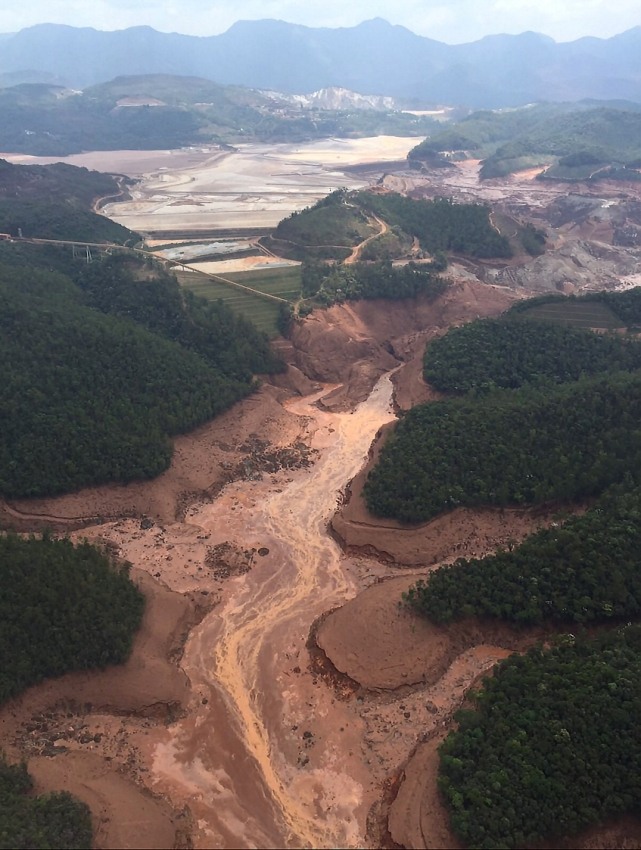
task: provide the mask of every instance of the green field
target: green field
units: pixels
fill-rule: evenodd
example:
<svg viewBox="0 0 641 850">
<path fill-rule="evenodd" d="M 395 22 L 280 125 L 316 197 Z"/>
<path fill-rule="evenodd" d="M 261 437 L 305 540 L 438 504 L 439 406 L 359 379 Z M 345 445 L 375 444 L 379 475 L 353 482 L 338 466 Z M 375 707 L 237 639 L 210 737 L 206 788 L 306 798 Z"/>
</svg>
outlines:
<svg viewBox="0 0 641 850">
<path fill-rule="evenodd" d="M 284 299 L 292 302 L 300 298 L 301 282 L 301 266 L 287 266 L 281 267 L 259 269 L 250 271 L 230 273 L 223 276 L 233 281 L 252 288 Z"/>
<path fill-rule="evenodd" d="M 591 328 L 607 330 L 612 330 L 624 327 L 622 321 L 606 305 L 596 302 L 589 302 L 566 300 L 559 300 L 558 304 L 554 302 L 534 306 L 530 309 L 519 313 L 520 317 L 540 320 L 571 325 L 578 328 Z"/>
<path fill-rule="evenodd" d="M 222 300 L 232 309 L 248 318 L 261 330 L 272 336 L 277 335 L 277 319 L 279 312 L 279 302 L 235 287 L 202 274 L 176 271 L 180 284 L 197 295 L 210 300 Z M 299 266 L 288 266 L 225 274 L 224 277 L 250 288 L 289 301 L 294 301 L 300 296 L 301 274 Z"/>
</svg>

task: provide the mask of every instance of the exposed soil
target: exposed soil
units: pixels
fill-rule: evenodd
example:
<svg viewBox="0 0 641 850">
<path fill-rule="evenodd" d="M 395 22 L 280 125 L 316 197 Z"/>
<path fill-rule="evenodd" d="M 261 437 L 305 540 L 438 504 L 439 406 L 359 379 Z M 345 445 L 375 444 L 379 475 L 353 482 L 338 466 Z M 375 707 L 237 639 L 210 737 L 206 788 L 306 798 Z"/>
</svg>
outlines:
<svg viewBox="0 0 641 850">
<path fill-rule="evenodd" d="M 483 557 L 499 548 L 520 541 L 533 532 L 559 519 L 560 514 L 581 512 L 585 507 L 559 505 L 528 508 L 458 508 L 421 525 L 407 525 L 392 519 L 376 517 L 369 513 L 362 495 L 363 486 L 370 470 L 375 464 L 389 432 L 394 427 L 393 423 L 379 431 L 370 451 L 367 463 L 348 485 L 344 502 L 331 520 L 332 529 L 347 551 L 365 552 L 402 566 L 428 566 L 454 560 L 460 557 Z"/>
<path fill-rule="evenodd" d="M 385 179 L 416 194 L 471 193 L 509 205 L 525 204 L 549 224 L 554 249 L 543 264 L 522 256 L 500 267 L 463 262 L 452 266 L 453 285 L 437 302 L 362 302 L 319 311 L 294 327 L 291 343 L 280 343 L 291 369 L 211 423 L 177 440 L 173 466 L 155 481 L 88 489 L 67 497 L 7 504 L 1 517 L 22 529 L 50 526 L 107 543 L 132 563 L 150 601 L 132 659 L 123 668 L 68 676 L 33 688 L 0 711 L 0 743 L 12 756 L 26 756 L 40 788 L 66 787 L 91 803 L 100 847 L 183 846 L 189 839 L 198 847 L 377 846 L 383 838 L 410 847 L 454 846 L 435 787 L 436 743 L 473 682 L 509 652 L 527 646 L 537 635 L 469 623 L 446 631 L 421 622 L 397 602 L 420 568 L 465 555 L 480 555 L 554 520 L 555 511 L 456 511 L 414 530 L 368 517 L 360 500 L 364 463 L 376 432 L 392 420 L 390 371 L 399 409 L 437 396 L 420 378 L 424 344 L 452 325 L 503 311 L 519 295 L 546 287 L 550 263 L 562 264 L 554 288 L 596 286 L 600 274 L 613 282 L 623 270 L 631 282 L 639 272 L 637 247 L 610 244 L 632 214 L 631 201 L 599 188 L 610 206 L 592 205 L 592 220 L 558 205 L 568 187 L 533 183 L 529 174 L 478 186 L 478 164 L 468 163 L 438 179 L 402 173 Z M 625 821 L 586 836 L 584 847 L 639 846 L 638 832 Z M 346 555 L 328 533 L 329 521 L 347 546 Z M 389 814 L 383 802 L 399 787 Z M 290 152 L 304 171 L 304 152 Z M 184 206 L 171 214 L 200 215 Z M 478 281 L 503 281 L 513 289 Z M 313 622 L 317 645 L 308 643 Z"/>
<path fill-rule="evenodd" d="M 304 321 L 296 323 L 292 331 L 290 361 L 313 380 L 340 384 L 336 391 L 322 400 L 327 409 L 344 410 L 367 398 L 377 379 L 386 372 L 405 362 L 395 379 L 395 387 L 402 407 L 422 398 L 432 397 L 420 377 L 422 352 L 427 341 L 443 333 L 446 328 L 480 317 L 494 315 L 504 311 L 516 298 L 509 290 L 480 283 L 476 281 L 454 279 L 446 293 L 432 303 L 425 297 L 400 301 L 367 300 L 339 305 L 314 313 Z"/>
<path fill-rule="evenodd" d="M 288 413 L 279 401 L 291 393 L 266 384 L 261 389 L 214 420 L 186 435 L 177 437 L 174 442 L 174 454 L 170 468 L 152 481 L 86 488 L 75 493 L 51 499 L 14 500 L 9 504 L 0 503 L 0 520 L 14 528 L 27 530 L 44 526 L 62 530 L 125 516 L 137 517 L 146 516 L 161 522 L 172 522 L 179 518 L 185 507 L 197 498 L 210 499 L 229 481 L 256 472 L 263 462 L 272 469 L 277 466 L 279 457 L 290 463 L 301 453 L 296 447 L 304 430 L 304 422 Z M 268 463 L 264 452 L 269 445 L 272 456 Z M 284 388 L 289 382 L 286 376 L 278 376 Z M 263 457 L 256 456 L 262 451 Z"/>
<path fill-rule="evenodd" d="M 144 571 L 134 570 L 131 575 L 144 592 L 148 605 L 128 663 L 93 673 L 72 673 L 31 688 L 0 708 L 0 740 L 9 757 L 26 759 L 38 792 L 67 789 L 92 807 L 96 848 L 168 848 L 185 845 L 190 831 L 189 820 L 147 789 L 139 779 L 148 769 L 139 755 L 141 745 L 153 729 L 180 711 L 190 690 L 187 677 L 172 659 L 180 655 L 185 636 L 204 615 L 203 602 L 194 597 L 171 592 L 157 583 Z"/>
</svg>

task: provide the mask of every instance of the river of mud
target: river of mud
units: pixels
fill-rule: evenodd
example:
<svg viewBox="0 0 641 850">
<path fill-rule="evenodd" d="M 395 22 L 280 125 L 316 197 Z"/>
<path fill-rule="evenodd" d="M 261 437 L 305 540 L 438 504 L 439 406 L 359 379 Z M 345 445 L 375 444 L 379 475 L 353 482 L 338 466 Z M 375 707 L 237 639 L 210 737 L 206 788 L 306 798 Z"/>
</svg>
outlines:
<svg viewBox="0 0 641 850">
<path fill-rule="evenodd" d="M 355 722 L 342 702 L 309 671 L 308 637 L 311 625 L 322 614 L 356 594 L 359 580 L 345 568 L 340 548 L 328 533 L 328 525 L 346 482 L 360 470 L 377 429 L 395 417 L 391 410 L 392 385 L 388 374 L 379 381 L 369 398 L 351 413 L 331 413 L 318 408 L 314 403 L 329 390 L 287 404 L 290 411 L 306 419 L 311 447 L 320 453 L 314 465 L 257 481 L 239 481 L 228 485 L 214 502 L 191 508 L 182 524 L 171 527 L 164 538 L 178 561 L 182 542 L 206 537 L 209 545 L 224 542 L 255 554 L 251 571 L 225 582 L 220 602 L 190 634 L 181 663 L 192 684 L 192 699 L 183 718 L 159 733 L 151 757 L 151 783 L 154 790 L 168 797 L 176 807 L 188 805 L 194 819 L 196 847 L 363 846 L 366 815 L 362 785 L 370 779 L 363 767 L 359 744 L 345 727 Z M 166 557 L 166 548 L 146 556 L 138 538 L 131 547 L 121 538 L 121 552 L 137 566 L 152 570 Z M 191 579 L 174 574 L 174 589 L 187 589 Z"/>
</svg>

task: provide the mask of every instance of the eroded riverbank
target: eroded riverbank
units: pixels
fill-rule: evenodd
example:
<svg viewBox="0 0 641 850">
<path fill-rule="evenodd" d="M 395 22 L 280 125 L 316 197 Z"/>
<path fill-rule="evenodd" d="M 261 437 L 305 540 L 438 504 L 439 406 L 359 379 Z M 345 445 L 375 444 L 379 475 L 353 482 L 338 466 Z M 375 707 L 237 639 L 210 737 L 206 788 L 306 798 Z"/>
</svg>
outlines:
<svg viewBox="0 0 641 850">
<path fill-rule="evenodd" d="M 218 603 L 189 636 L 180 665 L 192 685 L 184 716 L 174 724 L 149 730 L 139 745 L 144 763 L 142 778 L 147 787 L 169 799 L 176 810 L 188 805 L 192 815 L 195 846 L 362 846 L 374 787 L 360 744 L 362 724 L 354 707 L 339 700 L 309 669 L 307 641 L 312 622 L 325 611 L 341 604 L 380 574 L 382 568 L 362 559 L 348 563 L 326 529 L 346 481 L 361 468 L 374 435 L 382 424 L 392 419 L 390 375 L 381 379 L 367 401 L 350 413 L 331 413 L 314 403 L 334 387 L 287 405 L 289 413 L 300 418 L 316 460 L 312 466 L 228 484 L 215 500 L 189 509 L 184 522 L 142 529 L 133 519 L 83 530 L 82 535 L 112 542 L 126 559 L 180 593 L 201 593 Z M 224 544 L 249 553 L 250 570 L 222 583 L 207 566 L 209 553 Z"/>
<path fill-rule="evenodd" d="M 299 470 L 286 481 L 264 481 L 248 487 L 246 482 L 229 485 L 217 500 L 189 513 L 186 521 L 238 545 L 269 552 L 258 559 L 253 569 L 228 588 L 219 607 L 191 634 L 182 663 L 195 688 L 208 690 L 210 701 L 194 716 L 176 725 L 158 749 L 155 767 L 167 788 L 188 784 L 192 761 L 183 759 L 205 724 L 211 728 L 198 750 L 202 778 L 210 787 L 223 786 L 224 812 L 220 812 L 221 795 L 202 795 L 197 805 L 210 825 L 247 846 L 328 846 L 361 844 L 364 824 L 355 811 L 362 793 L 345 758 L 343 736 L 332 717 L 330 693 L 317 689 L 309 679 L 306 643 L 312 620 L 357 592 L 357 583 L 344 567 L 340 551 L 326 530 L 341 487 L 361 467 L 376 429 L 391 418 L 391 380 L 384 376 L 367 400 L 351 414 L 328 413 L 313 406 L 317 396 L 291 403 L 289 409 L 309 419 L 311 446 L 319 452 L 318 460 L 310 470 Z M 250 805 L 246 802 L 253 772 L 256 782 Z M 243 835 L 234 834 L 234 825 L 243 822 Z M 264 799 L 257 799 L 256 792 L 262 784 Z M 205 843 L 216 839 L 210 830 Z"/>
<path fill-rule="evenodd" d="M 377 430 L 392 419 L 390 370 L 401 358 L 409 363 L 394 375 L 395 390 L 414 393 L 423 341 L 454 322 L 503 309 L 510 297 L 496 289 L 464 283 L 436 303 L 398 304 L 382 313 L 372 302 L 331 310 L 295 343 L 314 379 L 342 381 L 306 398 L 286 401 L 290 391 L 267 386 L 200 430 L 177 440 L 173 467 L 153 482 L 93 489 L 55 500 L 14 504 L 26 522 L 55 516 L 73 523 L 87 516 L 130 513 L 134 516 L 73 532 L 116 548 L 120 555 L 175 593 L 197 601 L 209 613 L 190 631 L 183 651 L 176 645 L 169 655 L 189 684 L 179 704 L 141 722 L 137 705 L 115 716 L 101 708 L 73 707 L 73 688 L 56 690 L 57 706 L 47 723 L 61 729 L 65 722 L 83 729 L 69 747 L 109 762 L 109 769 L 129 775 L 142 790 L 169 802 L 181 835 L 188 829 L 197 847 L 378 845 L 377 837 L 366 838 L 388 779 L 408 757 L 428 721 L 421 692 L 355 693 L 328 686 L 309 657 L 309 630 L 320 617 L 379 580 L 394 574 L 395 567 L 358 554 L 345 558 L 327 529 L 346 484 L 361 469 Z M 293 448 L 310 461 L 287 469 L 262 464 L 261 438 L 268 454 Z M 99 814 L 102 821 L 123 822 L 118 797 Z M 158 650 L 151 650 L 141 662 L 151 670 Z M 329 357 L 326 330 L 341 354 Z M 456 702 L 465 690 L 462 679 L 452 698 Z M 103 847 L 115 846 L 105 829 Z M 364 398 L 352 412 L 340 409 Z M 25 754 L 25 735 L 15 748 Z M 370 393 L 380 373 L 388 372 Z M 365 604 L 359 616 L 372 614 Z M 46 773 L 47 759 L 37 767 Z"/>
</svg>

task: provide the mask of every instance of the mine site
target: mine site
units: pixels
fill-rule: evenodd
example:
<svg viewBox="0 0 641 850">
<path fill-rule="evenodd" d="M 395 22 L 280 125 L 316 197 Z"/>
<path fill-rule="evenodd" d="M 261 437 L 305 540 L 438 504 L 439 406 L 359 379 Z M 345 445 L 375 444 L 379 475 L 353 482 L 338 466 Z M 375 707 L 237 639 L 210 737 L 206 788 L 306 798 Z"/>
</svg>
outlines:
<svg viewBox="0 0 641 850">
<path fill-rule="evenodd" d="M 271 225 L 339 187 L 373 187 L 418 198 L 447 196 L 490 203 L 503 222 L 524 212 L 547 232 L 548 249 L 542 257 L 473 262 L 454 259 L 447 271 L 449 289 L 436 303 L 363 301 L 332 306 L 295 323 L 289 340 L 276 342 L 289 368 L 212 422 L 178 438 L 170 468 L 153 481 L 91 488 L 53 499 L 9 500 L 2 509 L 21 528 L 44 520 L 50 527 L 99 544 L 128 562 L 147 599 L 146 614 L 128 663 L 99 673 L 73 673 L 36 686 L 1 709 L 3 746 L 26 757 L 40 789 L 67 788 L 100 813 L 96 846 L 293 847 L 457 847 L 436 787 L 437 751 L 467 693 L 497 661 L 538 641 L 545 632 L 472 621 L 450 628 L 429 624 L 400 603 L 404 592 L 425 572 L 461 557 L 483 557 L 550 524 L 560 508 L 458 509 L 414 528 L 370 515 L 362 498 L 362 483 L 383 436 L 402 411 L 440 396 L 420 376 L 425 344 L 461 323 L 498 315 L 519 300 L 552 290 L 573 295 L 597 288 L 620 289 L 641 281 L 641 250 L 613 244 L 613 231 L 637 223 L 641 197 L 636 185 L 577 186 L 537 183 L 532 170 L 480 184 L 477 161 L 464 161 L 446 172 L 412 173 L 402 161 L 412 140 L 383 138 L 221 154 L 209 150 L 160 153 L 107 152 L 71 157 L 68 162 L 137 178 L 128 198 L 103 205 L 100 213 L 148 235 L 151 250 L 173 240 L 190 269 L 224 273 L 292 262 L 271 254 L 203 262 L 190 258 L 190 245 L 229 242 L 248 250 L 256 245 L 246 233 Z M 576 837 L 578 847 L 617 846 L 624 823 Z"/>
</svg>

